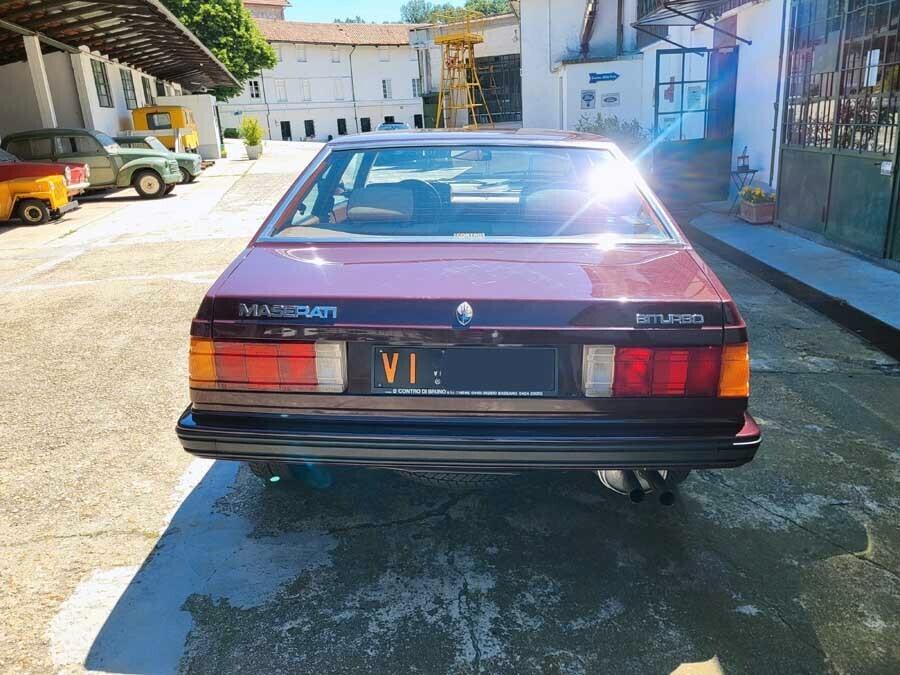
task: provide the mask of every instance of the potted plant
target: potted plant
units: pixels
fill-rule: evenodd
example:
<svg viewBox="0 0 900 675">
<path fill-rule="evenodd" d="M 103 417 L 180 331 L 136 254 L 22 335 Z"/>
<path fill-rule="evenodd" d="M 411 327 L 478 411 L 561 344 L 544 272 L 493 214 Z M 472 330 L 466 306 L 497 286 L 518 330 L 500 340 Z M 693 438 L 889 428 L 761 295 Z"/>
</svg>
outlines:
<svg viewBox="0 0 900 675">
<path fill-rule="evenodd" d="M 760 188 L 747 186 L 741 191 L 740 198 L 740 210 L 739 214 L 742 219 L 753 224 L 763 224 L 773 222 L 775 214 L 775 195 L 767 192 Z"/>
<path fill-rule="evenodd" d="M 257 160 L 262 154 L 262 149 L 263 129 L 257 120 L 252 117 L 247 117 L 242 120 L 240 127 L 240 135 L 244 142 L 249 160 Z"/>
</svg>

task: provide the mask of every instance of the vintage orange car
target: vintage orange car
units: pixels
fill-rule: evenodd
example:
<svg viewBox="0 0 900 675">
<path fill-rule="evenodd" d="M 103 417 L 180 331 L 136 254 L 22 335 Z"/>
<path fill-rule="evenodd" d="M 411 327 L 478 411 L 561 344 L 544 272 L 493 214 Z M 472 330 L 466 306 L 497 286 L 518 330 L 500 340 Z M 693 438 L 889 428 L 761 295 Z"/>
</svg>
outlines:
<svg viewBox="0 0 900 675">
<path fill-rule="evenodd" d="M 0 182 L 0 222 L 17 218 L 29 225 L 38 225 L 59 217 L 64 213 L 77 207 L 77 201 L 69 201 L 66 180 L 62 175 L 50 175 L 40 178 L 19 178 Z"/>
</svg>

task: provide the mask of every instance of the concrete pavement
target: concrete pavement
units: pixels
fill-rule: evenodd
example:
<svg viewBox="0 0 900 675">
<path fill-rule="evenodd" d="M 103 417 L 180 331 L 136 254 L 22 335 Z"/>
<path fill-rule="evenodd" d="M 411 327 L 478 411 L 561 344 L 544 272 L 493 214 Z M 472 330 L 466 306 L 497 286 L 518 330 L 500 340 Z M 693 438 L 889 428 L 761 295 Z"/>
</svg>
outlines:
<svg viewBox="0 0 900 675">
<path fill-rule="evenodd" d="M 713 255 L 706 256 L 736 298 L 750 325 L 754 369 L 752 406 L 765 431 L 765 442 L 755 463 L 737 470 L 699 473 L 688 479 L 676 508 L 630 504 L 605 491 L 591 475 L 528 476 L 501 488 L 446 493 L 385 472 L 320 470 L 299 486 L 266 487 L 240 465 L 189 460 L 174 438 L 173 422 L 185 403 L 188 323 L 207 285 L 236 254 L 312 150 L 300 144 L 275 145 L 259 163 L 225 162 L 159 203 L 128 201 L 84 206 L 84 224 L 53 235 L 37 230 L 0 232 L 3 337 L 0 422 L 5 456 L 0 491 L 0 672 L 189 672 L 662 673 L 698 661 L 728 673 L 804 672 L 895 673 L 900 665 L 900 429 L 896 414 L 900 380 L 898 364 L 815 312 Z"/>
</svg>

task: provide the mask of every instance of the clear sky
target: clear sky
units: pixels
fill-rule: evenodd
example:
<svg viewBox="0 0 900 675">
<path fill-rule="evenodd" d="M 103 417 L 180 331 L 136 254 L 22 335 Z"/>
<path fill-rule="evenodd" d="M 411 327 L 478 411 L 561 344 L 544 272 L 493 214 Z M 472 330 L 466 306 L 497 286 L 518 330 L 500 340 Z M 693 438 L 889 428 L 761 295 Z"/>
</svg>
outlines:
<svg viewBox="0 0 900 675">
<path fill-rule="evenodd" d="M 287 9 L 285 15 L 288 20 L 315 22 L 331 22 L 336 18 L 354 17 L 358 15 L 368 22 L 400 21 L 400 8 L 406 0 L 337 0 L 330 2 L 319 0 L 290 0 L 292 6 Z M 448 0 L 455 5 L 462 5 L 465 0 Z"/>
</svg>

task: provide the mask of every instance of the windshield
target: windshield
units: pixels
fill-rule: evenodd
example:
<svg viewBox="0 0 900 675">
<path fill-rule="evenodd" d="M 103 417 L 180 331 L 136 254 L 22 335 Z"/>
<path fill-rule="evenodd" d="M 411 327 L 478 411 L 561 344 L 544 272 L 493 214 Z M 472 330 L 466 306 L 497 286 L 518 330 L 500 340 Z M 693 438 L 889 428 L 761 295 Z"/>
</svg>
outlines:
<svg viewBox="0 0 900 675">
<path fill-rule="evenodd" d="M 114 150 L 120 147 L 113 138 L 103 133 L 98 131 L 94 131 L 94 136 L 97 141 L 108 150 Z"/>
<path fill-rule="evenodd" d="M 154 136 L 148 136 L 143 139 L 147 146 L 151 149 L 166 152 L 168 152 L 168 148 L 157 138 Z"/>
<path fill-rule="evenodd" d="M 295 211 L 271 228 L 268 237 L 310 240 L 443 239 L 458 241 L 479 241 L 496 239 L 613 242 L 622 241 L 655 242 L 673 239 L 659 216 L 635 186 L 635 174 L 629 165 L 604 149 L 492 146 L 457 146 L 348 150 L 332 152 L 317 170 L 318 178 L 306 186 Z"/>
</svg>

